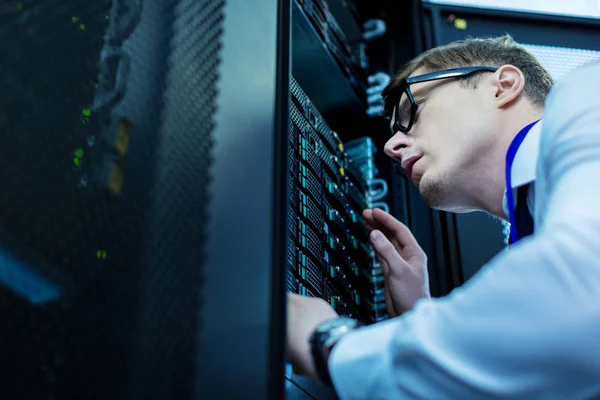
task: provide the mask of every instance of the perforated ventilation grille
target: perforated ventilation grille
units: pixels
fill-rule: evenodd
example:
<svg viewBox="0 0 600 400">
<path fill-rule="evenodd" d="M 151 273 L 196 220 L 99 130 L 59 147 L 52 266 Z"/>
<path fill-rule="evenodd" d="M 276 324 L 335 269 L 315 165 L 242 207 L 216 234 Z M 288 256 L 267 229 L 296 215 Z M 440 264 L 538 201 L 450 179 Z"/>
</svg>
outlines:
<svg viewBox="0 0 600 400">
<path fill-rule="evenodd" d="M 567 73 L 577 67 L 600 58 L 600 51 L 549 46 L 523 44 L 523 47 L 535 56 L 548 71 L 555 80 L 558 80 Z"/>
<path fill-rule="evenodd" d="M 197 354 L 196 342 L 202 322 L 198 318 L 201 313 L 203 246 L 207 233 L 204 229 L 209 217 L 205 212 L 209 197 L 211 156 L 219 70 L 224 0 L 180 0 L 175 8 L 173 26 L 173 36 L 170 43 L 172 52 L 168 60 L 168 72 L 157 158 L 155 177 L 155 190 L 152 190 L 149 235 L 149 255 L 144 276 L 145 296 L 143 302 L 145 309 L 138 329 L 138 376 L 134 378 L 138 388 L 135 397 L 140 399 L 161 398 L 201 398 L 203 393 L 193 394 L 195 369 L 209 367 L 195 364 L 193 355 Z"/>
</svg>

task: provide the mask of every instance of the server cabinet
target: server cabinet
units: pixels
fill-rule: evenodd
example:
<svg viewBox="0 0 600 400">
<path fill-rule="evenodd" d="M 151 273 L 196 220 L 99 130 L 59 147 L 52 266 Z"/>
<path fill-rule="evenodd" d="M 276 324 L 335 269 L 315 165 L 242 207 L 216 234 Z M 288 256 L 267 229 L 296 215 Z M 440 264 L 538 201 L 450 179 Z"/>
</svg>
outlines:
<svg viewBox="0 0 600 400">
<path fill-rule="evenodd" d="M 2 394 L 5 399 L 42 398 L 79 399 L 280 398 L 284 397 L 285 258 L 286 228 L 286 174 L 276 166 L 286 164 L 289 55 L 289 36 L 290 2 L 271 0 L 246 1 L 128 0 L 77 1 L 4 1 L 0 7 L 0 152 L 2 162 L 0 204 L 0 286 Z"/>
</svg>

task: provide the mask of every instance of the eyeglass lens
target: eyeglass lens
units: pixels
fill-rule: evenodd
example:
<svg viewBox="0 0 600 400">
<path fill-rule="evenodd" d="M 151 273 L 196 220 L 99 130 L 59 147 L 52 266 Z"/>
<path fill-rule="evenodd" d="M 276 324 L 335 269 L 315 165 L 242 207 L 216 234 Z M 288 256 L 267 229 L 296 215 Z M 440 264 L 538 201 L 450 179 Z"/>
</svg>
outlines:
<svg viewBox="0 0 600 400">
<path fill-rule="evenodd" d="M 395 124 L 398 128 L 398 124 L 401 129 L 406 129 L 409 124 L 411 116 L 412 108 L 411 104 L 406 92 L 402 92 L 402 93 L 397 104 L 395 116 Z"/>
</svg>

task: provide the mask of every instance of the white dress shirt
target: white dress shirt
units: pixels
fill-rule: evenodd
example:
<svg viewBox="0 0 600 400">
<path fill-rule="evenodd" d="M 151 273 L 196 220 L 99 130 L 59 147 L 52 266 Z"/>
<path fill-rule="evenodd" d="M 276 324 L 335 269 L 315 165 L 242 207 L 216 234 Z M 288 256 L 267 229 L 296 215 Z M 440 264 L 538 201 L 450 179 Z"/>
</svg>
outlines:
<svg viewBox="0 0 600 400">
<path fill-rule="evenodd" d="M 446 297 L 419 301 L 412 310 L 400 317 L 366 327 L 343 337 L 333 349 L 330 357 L 329 368 L 336 391 L 341 399 L 423 399 L 430 400 L 453 399 L 467 400 L 501 398 L 570 400 L 600 398 L 600 63 L 594 63 L 564 77 L 552 90 L 546 102 L 544 119 L 540 132 L 535 178 L 534 234 L 523 239 L 485 265 L 474 277 Z"/>
</svg>

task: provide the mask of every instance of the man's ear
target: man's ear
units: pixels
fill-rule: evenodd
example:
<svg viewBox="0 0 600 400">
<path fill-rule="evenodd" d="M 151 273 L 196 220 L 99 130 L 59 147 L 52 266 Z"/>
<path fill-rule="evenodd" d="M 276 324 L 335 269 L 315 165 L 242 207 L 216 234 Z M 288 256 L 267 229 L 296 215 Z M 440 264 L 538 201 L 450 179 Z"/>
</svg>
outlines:
<svg viewBox="0 0 600 400">
<path fill-rule="evenodd" d="M 508 106 L 514 101 L 519 98 L 520 94 L 523 92 L 525 84 L 525 78 L 521 70 L 514 66 L 509 64 L 499 67 L 498 70 L 494 73 L 492 83 L 493 83 L 497 107 L 502 108 Z"/>
</svg>

